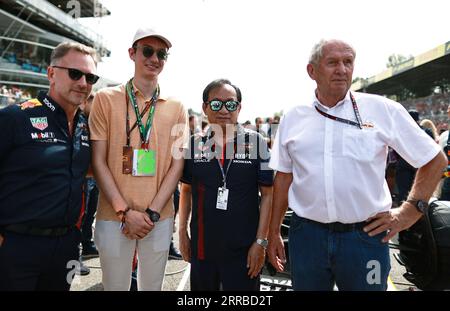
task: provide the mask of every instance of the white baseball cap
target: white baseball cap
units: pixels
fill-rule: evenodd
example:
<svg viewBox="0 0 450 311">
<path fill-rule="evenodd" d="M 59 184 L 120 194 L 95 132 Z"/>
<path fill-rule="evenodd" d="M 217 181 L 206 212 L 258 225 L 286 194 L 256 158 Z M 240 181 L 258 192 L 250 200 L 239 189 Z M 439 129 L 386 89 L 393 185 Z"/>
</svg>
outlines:
<svg viewBox="0 0 450 311">
<path fill-rule="evenodd" d="M 166 44 L 168 48 L 171 48 L 172 46 L 171 42 L 164 36 L 159 32 L 154 29 L 150 28 L 139 28 L 136 32 L 133 39 L 132 46 L 136 43 L 135 42 L 141 39 L 148 37 L 156 37 L 160 39 Z"/>
</svg>

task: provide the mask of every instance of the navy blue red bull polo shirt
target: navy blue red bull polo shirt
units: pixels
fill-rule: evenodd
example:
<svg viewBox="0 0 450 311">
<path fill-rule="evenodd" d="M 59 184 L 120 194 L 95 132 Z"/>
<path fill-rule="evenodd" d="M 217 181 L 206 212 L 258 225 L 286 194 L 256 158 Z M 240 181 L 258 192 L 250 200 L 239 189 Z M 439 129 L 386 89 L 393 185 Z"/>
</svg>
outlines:
<svg viewBox="0 0 450 311">
<path fill-rule="evenodd" d="M 82 184 L 90 162 L 90 146 L 87 119 L 80 110 L 75 115 L 73 136 L 69 135 L 68 123 L 65 113 L 61 107 L 45 93 L 41 93 L 38 97 L 21 104 L 7 107 L 0 111 L 0 228 L 8 225 L 21 224 L 42 228 L 48 228 L 74 226 L 79 218 L 82 198 Z"/>
<path fill-rule="evenodd" d="M 259 221 L 259 186 L 273 186 L 273 172 L 268 166 L 270 156 L 266 141 L 261 135 L 254 131 L 239 126 L 234 142 L 227 143 L 225 150 L 208 144 L 210 135 L 199 136 L 195 135 L 191 137 L 190 146 L 187 153 L 183 174 L 181 181 L 191 185 L 192 191 L 191 244 L 191 255 L 199 260 L 217 260 L 230 258 L 245 255 L 255 240 Z M 226 177 L 226 185 L 229 190 L 227 211 L 216 208 L 218 188 L 223 186 L 223 178 L 217 158 L 224 158 L 222 164 Z M 228 161 L 232 162 L 227 173 Z M 232 154 L 228 157 L 222 155 Z"/>
</svg>

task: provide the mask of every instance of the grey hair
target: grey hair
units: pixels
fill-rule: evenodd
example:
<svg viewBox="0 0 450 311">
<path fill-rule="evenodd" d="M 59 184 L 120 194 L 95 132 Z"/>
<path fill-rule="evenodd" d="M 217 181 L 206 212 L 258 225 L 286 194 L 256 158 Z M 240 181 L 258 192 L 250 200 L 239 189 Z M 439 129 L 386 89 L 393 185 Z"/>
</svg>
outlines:
<svg viewBox="0 0 450 311">
<path fill-rule="evenodd" d="M 54 49 L 51 54 L 50 63 L 52 65 L 56 65 L 56 64 L 59 60 L 65 56 L 72 50 L 82 53 L 86 55 L 90 55 L 93 59 L 95 63 L 96 66 L 97 64 L 97 55 L 96 50 L 90 47 L 80 43 L 76 42 L 63 42 L 54 48 Z"/>
<path fill-rule="evenodd" d="M 334 39 L 327 40 L 323 39 L 320 40 L 320 41 L 313 46 L 309 59 L 309 64 L 318 65 L 323 55 L 323 50 L 326 45 L 332 43 L 338 43 L 343 44 L 349 47 L 355 59 L 356 57 L 356 52 L 354 48 L 349 44 L 346 42 L 340 40 Z"/>
</svg>

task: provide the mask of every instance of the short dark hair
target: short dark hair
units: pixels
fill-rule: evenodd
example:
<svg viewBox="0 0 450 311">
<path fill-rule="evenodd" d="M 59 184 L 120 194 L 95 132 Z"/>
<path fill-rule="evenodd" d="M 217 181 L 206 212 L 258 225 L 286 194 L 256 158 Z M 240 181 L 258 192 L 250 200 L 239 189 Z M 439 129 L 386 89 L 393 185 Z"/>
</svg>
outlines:
<svg viewBox="0 0 450 311">
<path fill-rule="evenodd" d="M 232 86 L 235 90 L 238 102 L 241 102 L 242 98 L 241 92 L 239 88 L 226 79 L 218 79 L 209 83 L 206 87 L 203 92 L 203 103 L 206 103 L 208 100 L 211 90 L 226 84 Z"/>
</svg>

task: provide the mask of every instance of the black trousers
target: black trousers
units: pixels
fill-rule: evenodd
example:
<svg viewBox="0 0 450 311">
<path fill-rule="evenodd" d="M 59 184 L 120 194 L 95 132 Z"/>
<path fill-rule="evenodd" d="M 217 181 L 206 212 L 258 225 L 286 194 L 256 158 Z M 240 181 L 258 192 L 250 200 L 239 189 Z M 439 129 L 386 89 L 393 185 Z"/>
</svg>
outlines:
<svg viewBox="0 0 450 311">
<path fill-rule="evenodd" d="M 82 242 L 83 246 L 88 245 L 92 242 L 92 227 L 95 216 L 97 209 L 98 200 L 99 192 L 96 182 L 93 178 L 86 178 L 85 187 L 85 200 L 86 204 L 85 205 L 86 209 L 83 217 L 81 230 L 82 236 Z"/>
<path fill-rule="evenodd" d="M 35 291 L 66 291 L 70 290 L 71 281 L 75 275 L 75 270 L 79 255 L 80 232 L 76 229 L 63 236 L 59 237 L 43 237 L 24 235 L 8 232 L 3 232 L 2 235 L 4 239 L 0 249 L 0 291 Z"/>
<path fill-rule="evenodd" d="M 199 260 L 193 256 L 191 259 L 191 274 L 190 281 L 191 291 L 216 291 L 220 290 L 229 291 L 258 291 L 260 286 L 260 275 L 253 279 L 251 279 L 247 274 L 249 269 L 246 267 L 247 261 L 247 254 L 243 252 L 242 256 L 231 258 L 224 258 L 224 260 Z"/>
<path fill-rule="evenodd" d="M 440 200 L 449 201 L 450 201 L 450 178 L 445 178 L 443 183 Z"/>
<path fill-rule="evenodd" d="M 173 201 L 174 208 L 175 212 L 175 218 L 177 214 L 179 209 L 180 191 L 179 193 L 178 187 L 177 187 L 174 192 Z"/>
</svg>

